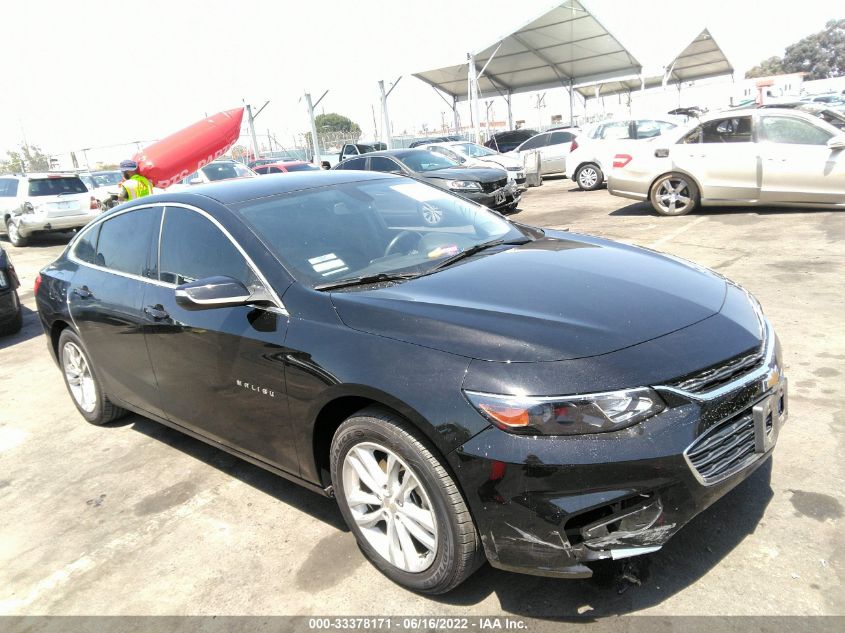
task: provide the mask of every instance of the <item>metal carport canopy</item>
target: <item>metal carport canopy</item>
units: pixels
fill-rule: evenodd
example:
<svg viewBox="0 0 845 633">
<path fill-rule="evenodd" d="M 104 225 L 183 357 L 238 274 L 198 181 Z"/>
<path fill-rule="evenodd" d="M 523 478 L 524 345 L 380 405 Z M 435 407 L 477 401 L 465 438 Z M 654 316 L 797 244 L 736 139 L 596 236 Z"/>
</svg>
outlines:
<svg viewBox="0 0 845 633">
<path fill-rule="evenodd" d="M 610 95 L 629 92 L 643 88 L 651 88 L 671 83 L 675 84 L 694 80 L 733 74 L 734 68 L 707 28 L 696 37 L 666 66 L 663 74 L 653 74 L 643 78 L 638 76 L 622 77 L 612 81 L 602 81 L 584 82 L 574 87 L 584 98 L 595 97 L 595 88 L 599 87 L 601 95 Z"/>
<path fill-rule="evenodd" d="M 478 81 L 479 90 L 485 94 L 513 94 L 600 80 L 641 73 L 641 65 L 615 37 L 577 0 L 568 0 L 474 55 L 475 63 L 479 71 L 488 66 Z M 469 99 L 467 62 L 419 73 L 415 76 L 456 99 Z"/>
</svg>

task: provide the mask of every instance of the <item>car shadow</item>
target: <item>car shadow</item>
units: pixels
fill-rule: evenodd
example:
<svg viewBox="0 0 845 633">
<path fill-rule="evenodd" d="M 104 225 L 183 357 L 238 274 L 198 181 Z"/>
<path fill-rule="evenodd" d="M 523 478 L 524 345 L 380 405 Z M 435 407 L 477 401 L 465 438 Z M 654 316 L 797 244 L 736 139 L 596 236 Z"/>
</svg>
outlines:
<svg viewBox="0 0 845 633">
<path fill-rule="evenodd" d="M 76 233 L 73 229 L 68 231 L 59 231 L 40 233 L 29 238 L 26 246 L 17 248 L 24 248 L 28 249 L 35 248 L 43 248 L 67 244 Z M 10 244 L 9 240 L 7 235 L 3 235 L 0 239 L 5 243 Z"/>
<path fill-rule="evenodd" d="M 37 337 L 43 334 L 43 330 L 39 322 L 38 313 L 22 305 L 21 307 L 23 319 L 23 325 L 20 331 L 14 334 L 0 338 L 0 350 L 5 349 L 26 341 Z"/>
<path fill-rule="evenodd" d="M 691 213 L 687 217 L 702 216 L 708 216 L 712 217 L 744 215 L 773 216 L 814 213 L 827 213 L 834 209 L 804 208 L 770 207 L 729 206 L 724 207 L 702 207 Z M 662 217 L 654 211 L 650 203 L 646 202 L 635 202 L 610 212 L 609 216 L 645 216 Z"/>
<path fill-rule="evenodd" d="M 451 605 L 474 605 L 495 592 L 503 610 L 515 615 L 546 619 L 591 619 L 632 613 L 656 605 L 698 581 L 756 529 L 772 497 L 770 459 L 746 480 L 685 526 L 659 551 L 653 554 L 617 561 L 603 561 L 589 564 L 594 573 L 593 578 L 582 580 L 556 579 L 514 574 L 495 569 L 487 565 L 451 593 L 432 599 Z"/>
<path fill-rule="evenodd" d="M 109 425 L 110 428 L 130 426 L 134 430 L 184 453 L 218 470 L 247 484 L 285 504 L 307 513 L 313 517 L 343 532 L 349 532 L 335 500 L 327 498 L 252 464 L 229 453 L 148 418 L 139 415 L 132 414 Z"/>
<path fill-rule="evenodd" d="M 460 586 L 445 596 L 423 596 L 434 601 L 456 606 L 472 606 L 495 594 L 503 610 L 510 614 L 543 619 L 590 619 L 631 613 L 656 605 L 698 581 L 746 538 L 756 530 L 773 495 L 770 483 L 772 464 L 771 458 L 746 480 L 686 525 L 659 551 L 653 554 L 619 561 L 602 561 L 589 564 L 594 573 L 593 578 L 582 580 L 567 580 L 517 574 L 495 569 L 486 564 Z M 273 497 L 283 503 L 302 511 L 342 532 L 349 531 L 335 502 L 210 445 L 142 416 L 131 415 L 108 426 L 115 427 L 130 426 L 134 430 L 184 453 Z"/>
</svg>

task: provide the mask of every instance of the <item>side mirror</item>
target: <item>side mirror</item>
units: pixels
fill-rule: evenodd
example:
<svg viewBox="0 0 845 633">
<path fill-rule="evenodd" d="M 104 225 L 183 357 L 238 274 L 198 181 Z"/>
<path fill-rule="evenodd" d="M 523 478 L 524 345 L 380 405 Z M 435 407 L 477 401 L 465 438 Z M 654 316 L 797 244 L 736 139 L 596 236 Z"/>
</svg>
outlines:
<svg viewBox="0 0 845 633">
<path fill-rule="evenodd" d="M 254 302 L 253 297 L 248 289 L 240 282 L 232 278 L 224 276 L 215 276 L 198 280 L 178 286 L 175 290 L 176 303 L 187 310 L 198 310 L 239 306 Z"/>
<path fill-rule="evenodd" d="M 845 148 L 845 134 L 839 134 L 829 139 L 827 143 L 828 148 L 833 149 L 840 149 Z"/>
</svg>

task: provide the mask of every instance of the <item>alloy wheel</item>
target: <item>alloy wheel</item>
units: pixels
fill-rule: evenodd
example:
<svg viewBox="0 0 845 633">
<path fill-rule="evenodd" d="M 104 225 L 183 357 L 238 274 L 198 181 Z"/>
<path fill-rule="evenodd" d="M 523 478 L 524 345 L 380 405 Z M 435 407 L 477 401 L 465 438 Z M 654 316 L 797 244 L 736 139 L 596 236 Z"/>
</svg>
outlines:
<svg viewBox="0 0 845 633">
<path fill-rule="evenodd" d="M 678 177 L 670 177 L 663 180 L 659 185 L 655 196 L 656 202 L 664 213 L 668 215 L 680 215 L 686 213 L 689 208 L 693 203 L 693 197 L 688 183 L 684 178 Z"/>
<path fill-rule="evenodd" d="M 88 413 L 92 413 L 96 409 L 97 400 L 96 385 L 85 355 L 74 342 L 66 342 L 63 347 L 62 358 L 64 372 L 71 394 L 79 407 Z"/>
<path fill-rule="evenodd" d="M 597 183 L 598 175 L 595 169 L 591 167 L 583 167 L 578 174 L 578 182 L 581 187 L 585 189 L 592 189 Z"/>
<path fill-rule="evenodd" d="M 372 441 L 354 445 L 345 456 L 342 467 L 343 487 L 346 502 L 354 520 L 366 540 L 382 557 L 401 570 L 412 573 L 418 573 L 430 568 L 436 555 L 438 542 L 438 529 L 436 517 L 428 495 L 415 472 L 393 451 Z"/>
<path fill-rule="evenodd" d="M 17 224 L 13 220 L 9 219 L 6 224 L 7 228 L 7 232 L 10 242 L 14 245 L 19 245 L 21 238 Z"/>
</svg>

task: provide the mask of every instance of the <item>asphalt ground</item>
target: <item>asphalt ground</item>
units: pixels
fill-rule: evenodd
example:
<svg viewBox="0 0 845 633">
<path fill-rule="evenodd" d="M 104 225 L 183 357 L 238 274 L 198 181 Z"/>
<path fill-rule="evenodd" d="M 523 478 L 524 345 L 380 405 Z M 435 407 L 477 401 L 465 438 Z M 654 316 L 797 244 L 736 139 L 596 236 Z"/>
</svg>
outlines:
<svg viewBox="0 0 845 633">
<path fill-rule="evenodd" d="M 70 235 L 48 235 L 21 249 L 4 242 L 21 276 L 25 326 L 20 334 L 0 340 L 0 615 L 204 615 L 386 615 L 504 615 L 545 619 L 633 614 L 666 615 L 845 615 L 843 532 L 845 425 L 845 213 L 778 209 L 718 209 L 675 218 L 656 217 L 646 205 L 611 196 L 604 190 L 580 193 L 568 179 L 549 179 L 527 193 L 515 220 L 602 236 L 661 250 L 703 264 L 743 284 L 759 298 L 782 341 L 790 387 L 790 414 L 772 461 L 681 530 L 660 552 L 623 563 L 601 563 L 590 580 L 557 580 L 506 573 L 486 566 L 447 596 L 426 597 L 401 589 L 379 574 L 361 555 L 333 500 L 323 498 L 234 457 L 140 416 L 131 416 L 103 429 L 87 424 L 76 411 L 48 351 L 35 310 L 32 286 L 38 270 L 61 253 Z"/>
</svg>

